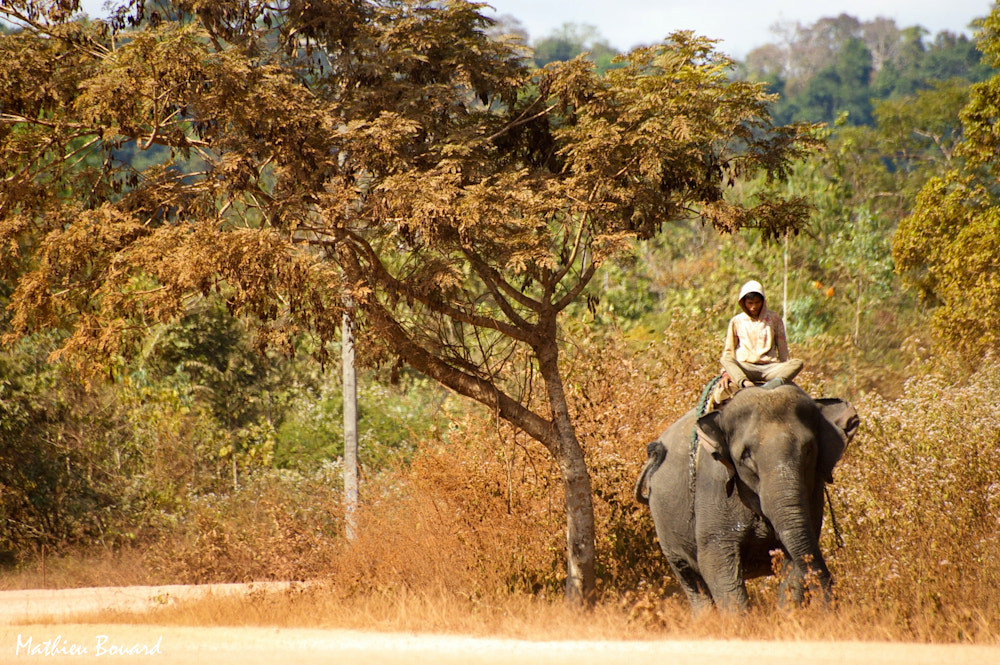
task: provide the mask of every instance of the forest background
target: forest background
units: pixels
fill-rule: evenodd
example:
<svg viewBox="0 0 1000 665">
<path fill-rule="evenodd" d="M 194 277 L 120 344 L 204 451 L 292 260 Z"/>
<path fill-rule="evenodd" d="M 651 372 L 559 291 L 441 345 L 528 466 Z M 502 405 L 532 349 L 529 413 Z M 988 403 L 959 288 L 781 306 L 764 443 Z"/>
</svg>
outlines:
<svg viewBox="0 0 1000 665">
<path fill-rule="evenodd" d="M 831 494 L 839 529 L 823 535 L 842 606 L 865 614 L 881 636 L 903 639 L 995 641 L 1000 633 L 1000 487 L 994 472 L 1000 434 L 992 398 L 1000 386 L 996 333 L 998 232 L 989 169 L 998 152 L 977 134 L 994 111 L 974 105 L 997 74 L 990 48 L 965 37 L 841 16 L 811 24 L 748 54 L 731 75 L 766 82 L 776 95 L 772 111 L 778 122 L 826 122 L 827 150 L 798 163 L 782 187 L 816 207 L 802 232 L 768 240 L 754 230 L 723 237 L 699 220 L 668 224 L 654 237 L 637 241 L 629 259 L 606 262 L 582 299 L 561 320 L 568 395 L 592 477 L 597 521 L 598 591 L 636 622 L 659 627 L 678 623 L 669 570 L 656 548 L 649 515 L 631 500 L 632 483 L 645 458 L 645 444 L 694 403 L 716 366 L 726 320 L 735 312 L 735 291 L 746 278 L 763 281 L 770 305 L 784 314 L 793 352 L 807 361 L 800 382 L 812 395 L 845 397 L 856 404 L 864 425 L 838 470 Z M 153 326 L 102 375 L 82 383 L 70 365 L 49 356 L 69 334 L 57 328 L 9 338 L 0 360 L 0 509 L 4 522 L 0 551 L 5 580 L 49 576 L 47 583 L 195 582 L 276 579 L 329 580 L 343 597 L 439 594 L 476 609 L 509 597 L 556 598 L 563 584 L 564 522 L 558 473 L 537 442 L 401 364 L 374 364 L 361 379 L 362 520 L 358 540 L 348 546 L 343 537 L 340 368 L 315 362 L 310 337 L 295 338 L 296 354 L 259 353 L 245 321 L 233 316 L 220 296 L 192 301 L 176 322 Z M 619 66 L 595 29 L 572 25 L 532 43 L 537 67 L 587 54 L 601 73 Z M 116 154 L 138 173 L 152 173 L 165 158 L 162 148 L 132 142 Z M 774 586 L 755 587 L 758 604 L 774 604 Z M 108 561 L 87 574 L 78 561 Z M 15 283 L 9 277 L 0 296 L 11 299 Z M 955 194 L 975 189 L 974 206 Z M 17 39 L 12 27 L 0 39 Z"/>
</svg>

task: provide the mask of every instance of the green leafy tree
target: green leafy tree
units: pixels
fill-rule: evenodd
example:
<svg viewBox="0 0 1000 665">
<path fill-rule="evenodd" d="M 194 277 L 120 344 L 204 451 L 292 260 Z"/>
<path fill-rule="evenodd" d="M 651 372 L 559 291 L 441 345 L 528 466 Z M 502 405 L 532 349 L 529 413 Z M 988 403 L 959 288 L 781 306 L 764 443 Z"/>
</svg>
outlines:
<svg viewBox="0 0 1000 665">
<path fill-rule="evenodd" d="M 920 28 L 909 28 L 901 33 L 903 38 L 894 55 L 878 72 L 871 86 L 879 98 L 894 98 L 902 96 L 910 96 L 939 82 L 955 79 L 960 79 L 969 82 L 979 82 L 991 76 L 991 68 L 983 61 L 980 53 L 975 47 L 975 42 L 963 35 L 941 32 L 926 44 L 924 38 L 927 32 Z"/>
<path fill-rule="evenodd" d="M 847 113 L 848 123 L 855 125 L 865 125 L 871 122 L 870 82 L 872 70 L 872 61 L 871 54 L 860 39 L 850 38 L 843 46 L 834 64 L 820 71 L 810 80 L 804 93 L 800 117 L 808 117 L 816 121 L 833 123 L 841 113 Z"/>
<path fill-rule="evenodd" d="M 560 364 L 561 315 L 585 290 L 603 261 L 631 250 L 633 239 L 651 237 L 667 221 L 698 216 L 722 232 L 751 226 L 776 236 L 803 223 L 808 208 L 800 198 L 738 201 L 728 187 L 743 177 L 783 178 L 793 160 L 814 144 L 810 126 L 774 127 L 762 85 L 731 79 L 732 62 L 714 52 L 711 41 L 680 32 L 662 45 L 636 50 L 603 77 L 581 58 L 533 72 L 516 47 L 486 35 L 490 22 L 468 3 L 325 1 L 274 6 L 253 1 L 157 3 L 156 10 L 139 0 L 116 7 L 108 24 L 71 23 L 49 3 L 0 2 L 0 12 L 24 28 L 0 43 L 0 229 L 8 278 L 18 282 L 12 296 L 11 338 L 48 326 L 70 331 L 57 355 L 97 370 L 133 348 L 149 326 L 178 318 L 192 299 L 218 293 L 232 313 L 251 322 L 258 347 L 290 350 L 304 331 L 324 342 L 337 337 L 345 307 L 358 323 L 359 359 L 376 362 L 399 358 L 418 372 L 485 406 L 546 446 L 561 476 L 566 496 L 568 597 L 580 602 L 595 593 L 594 518 L 589 470 L 574 425 Z M 167 162 L 137 173 L 108 157 L 125 143 L 167 146 L 178 162 L 198 154 L 207 167 L 189 174 Z M 87 152 L 101 156 L 99 168 L 79 159 Z"/>
<path fill-rule="evenodd" d="M 912 96 L 941 82 L 956 79 L 978 83 L 992 74 L 970 38 L 944 31 L 929 39 L 926 29 L 916 26 L 899 29 L 891 19 L 878 18 L 863 22 L 843 14 L 835 18 L 824 18 L 811 25 L 779 24 L 772 29 L 781 41 L 762 46 L 748 53 L 744 67 L 747 77 L 768 82 L 773 92 L 782 95 L 774 110 L 775 117 L 782 122 L 798 119 L 833 122 L 841 112 L 848 111 L 850 125 L 872 125 L 871 100 L 886 100 Z"/>
<path fill-rule="evenodd" d="M 534 62 L 540 68 L 552 62 L 563 62 L 571 60 L 582 54 L 595 63 L 596 70 L 600 73 L 614 66 L 613 60 L 618 55 L 618 51 L 602 38 L 594 26 L 566 23 L 551 34 L 534 42 Z"/>
<path fill-rule="evenodd" d="M 146 542 L 145 537 L 169 520 L 168 516 L 183 508 L 190 493 L 220 490 L 225 470 L 216 453 L 222 444 L 219 425 L 185 390 L 165 384 L 151 385 L 129 376 L 117 382 L 100 382 L 85 391 L 61 365 L 45 363 L 46 354 L 58 345 L 60 334 L 51 333 L 27 338 L 0 353 L 0 484 L 0 518 L 6 526 L 0 534 L 0 564 L 33 558 L 42 547 L 52 554 L 79 546 L 113 547 Z"/>
<path fill-rule="evenodd" d="M 906 280 L 937 305 L 931 321 L 942 342 L 968 360 L 973 361 L 985 353 L 1000 350 L 1000 333 L 995 325 L 1000 303 L 1000 201 L 996 184 L 1000 166 L 1000 74 L 972 87 L 969 100 L 961 113 L 962 138 L 955 149 L 956 161 L 947 172 L 930 180 L 919 193 L 912 215 L 903 220 L 894 239 L 893 252 L 898 268 Z M 993 67 L 1000 67 L 1000 8 L 995 7 L 988 17 L 979 22 L 979 47 Z"/>
</svg>

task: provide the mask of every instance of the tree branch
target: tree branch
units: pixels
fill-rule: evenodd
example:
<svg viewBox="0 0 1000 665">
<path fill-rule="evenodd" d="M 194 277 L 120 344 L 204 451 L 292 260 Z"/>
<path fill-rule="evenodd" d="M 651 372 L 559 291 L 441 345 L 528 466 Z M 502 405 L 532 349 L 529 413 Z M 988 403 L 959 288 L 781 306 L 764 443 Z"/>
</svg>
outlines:
<svg viewBox="0 0 1000 665">
<path fill-rule="evenodd" d="M 586 269 L 575 286 L 571 289 L 558 301 L 554 305 L 555 311 L 561 311 L 567 307 L 576 299 L 592 278 L 596 271 L 596 265 L 592 263 Z"/>
<path fill-rule="evenodd" d="M 487 264 L 474 253 L 463 247 L 463 251 L 477 273 L 481 278 L 497 304 L 514 325 L 523 328 L 530 328 L 531 324 L 521 317 L 500 292 L 500 288 L 505 291 L 520 304 L 536 312 L 541 311 L 542 304 L 526 296 L 506 282 L 497 270 Z"/>
<path fill-rule="evenodd" d="M 377 254 L 365 240 L 356 234 L 346 229 L 341 229 L 341 233 L 359 247 L 368 260 L 368 264 L 375 274 L 375 280 L 399 294 L 412 298 L 432 310 L 459 321 L 475 326 L 481 326 L 495 330 L 514 339 L 527 343 L 531 341 L 529 333 L 515 325 L 508 324 L 491 317 L 480 316 L 472 314 L 438 301 L 434 301 L 394 276 L 385 268 Z"/>
<path fill-rule="evenodd" d="M 491 142 L 508 132 L 519 126 L 523 125 L 549 113 L 556 108 L 556 104 L 551 105 L 539 112 L 529 117 L 525 117 L 525 115 L 531 107 L 541 101 L 540 97 L 526 108 L 518 119 L 505 126 L 492 135 L 486 138 L 486 142 Z"/>
<path fill-rule="evenodd" d="M 582 242 L 582 238 L 586 227 L 588 214 L 584 213 L 581 217 L 580 221 L 574 241 L 574 245 L 569 258 L 565 262 L 565 267 L 555 275 L 555 282 L 557 283 L 563 279 L 569 272 L 574 264 L 580 247 Z"/>
<path fill-rule="evenodd" d="M 369 296 L 357 302 L 379 332 L 391 342 L 397 353 L 417 370 L 462 395 L 475 400 L 491 409 L 510 422 L 515 424 L 556 454 L 560 444 L 553 424 L 513 399 L 488 380 L 459 370 L 416 343 L 406 331 L 376 298 Z M 341 265 L 351 280 L 364 281 L 366 272 L 352 251 L 341 248 Z"/>
</svg>

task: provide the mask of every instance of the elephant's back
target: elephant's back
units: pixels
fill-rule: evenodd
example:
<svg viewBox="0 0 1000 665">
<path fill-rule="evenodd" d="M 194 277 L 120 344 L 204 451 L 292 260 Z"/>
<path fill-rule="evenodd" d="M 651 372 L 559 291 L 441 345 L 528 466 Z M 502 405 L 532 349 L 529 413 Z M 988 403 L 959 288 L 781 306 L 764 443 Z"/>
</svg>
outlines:
<svg viewBox="0 0 1000 665">
<path fill-rule="evenodd" d="M 697 411 L 693 409 L 686 413 L 663 432 L 658 439 L 666 448 L 669 456 L 676 456 L 682 453 L 689 454 L 691 450 L 697 418 Z"/>
<path fill-rule="evenodd" d="M 688 489 L 690 478 L 690 467 L 692 455 L 692 442 L 695 435 L 696 411 L 692 409 L 664 431 L 657 440 L 666 448 L 666 454 L 661 466 L 649 477 L 650 504 L 652 509 L 654 500 L 663 511 L 672 511 L 687 505 L 690 501 Z"/>
<path fill-rule="evenodd" d="M 693 490 L 691 480 L 691 442 L 697 414 L 692 410 L 683 416 L 666 430 L 657 440 L 667 449 L 663 462 L 648 480 L 649 496 L 649 506 L 661 548 L 671 562 L 684 559 L 692 569 L 697 570 L 697 559 L 694 532 L 695 523 L 693 512 Z"/>
</svg>

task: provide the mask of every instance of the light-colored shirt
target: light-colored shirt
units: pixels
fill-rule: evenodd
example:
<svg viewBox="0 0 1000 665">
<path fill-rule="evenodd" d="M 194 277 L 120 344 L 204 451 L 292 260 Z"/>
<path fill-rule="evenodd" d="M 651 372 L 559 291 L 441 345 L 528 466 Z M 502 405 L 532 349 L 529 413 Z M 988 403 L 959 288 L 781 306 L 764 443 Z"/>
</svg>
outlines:
<svg viewBox="0 0 1000 665">
<path fill-rule="evenodd" d="M 788 361 L 789 355 L 784 325 L 781 317 L 765 307 L 756 320 L 743 311 L 731 319 L 728 326 L 723 356 L 735 357 L 738 362 L 761 364 Z"/>
</svg>

